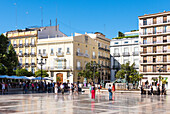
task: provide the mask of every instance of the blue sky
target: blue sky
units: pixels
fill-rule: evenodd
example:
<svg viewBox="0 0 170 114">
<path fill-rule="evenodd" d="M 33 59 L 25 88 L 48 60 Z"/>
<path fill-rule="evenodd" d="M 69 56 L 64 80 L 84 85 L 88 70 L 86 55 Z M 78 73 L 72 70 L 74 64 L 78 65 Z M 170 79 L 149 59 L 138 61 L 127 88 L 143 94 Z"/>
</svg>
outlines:
<svg viewBox="0 0 170 114">
<path fill-rule="evenodd" d="M 74 32 L 82 33 L 87 32 L 101 32 L 105 34 L 107 38 L 112 38 L 117 36 L 117 32 L 120 31 L 124 32 L 136 29 L 138 29 L 138 16 L 155 13 L 166 11 L 170 11 L 170 0 L 112 0 L 0 0 L 1 5 L 0 10 L 1 17 L 0 18 L 0 34 L 7 31 L 16 29 L 16 8 L 17 10 L 17 29 L 23 29 L 27 27 L 34 26 L 41 26 L 41 11 L 40 7 L 43 7 L 43 25 L 46 26 L 50 25 L 50 18 L 54 26 L 56 17 L 60 26 L 60 30 L 66 34 L 69 35 Z"/>
</svg>

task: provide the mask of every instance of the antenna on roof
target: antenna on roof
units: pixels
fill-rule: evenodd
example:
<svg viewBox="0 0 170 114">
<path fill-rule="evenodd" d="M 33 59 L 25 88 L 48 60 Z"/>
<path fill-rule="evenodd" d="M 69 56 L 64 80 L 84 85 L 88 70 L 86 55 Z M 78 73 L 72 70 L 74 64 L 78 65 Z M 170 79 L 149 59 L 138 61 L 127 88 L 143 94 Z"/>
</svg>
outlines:
<svg viewBox="0 0 170 114">
<path fill-rule="evenodd" d="M 56 20 L 56 32 L 58 30 L 57 23 L 57 17 Z"/>
<path fill-rule="evenodd" d="M 40 7 L 41 11 L 41 25 L 43 28 L 43 9 L 44 8 Z"/>
<path fill-rule="evenodd" d="M 51 25 L 51 18 L 50 20 L 50 27 Z"/>
<path fill-rule="evenodd" d="M 15 2 L 14 4 L 16 8 L 16 30 L 17 28 L 17 4 Z"/>
</svg>

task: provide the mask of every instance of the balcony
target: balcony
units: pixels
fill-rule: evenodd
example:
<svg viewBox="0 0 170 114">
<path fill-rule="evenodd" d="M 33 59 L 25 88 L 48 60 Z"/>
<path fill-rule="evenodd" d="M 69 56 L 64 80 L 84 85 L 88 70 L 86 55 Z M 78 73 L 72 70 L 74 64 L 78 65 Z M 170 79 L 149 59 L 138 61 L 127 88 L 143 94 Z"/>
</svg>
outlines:
<svg viewBox="0 0 170 114">
<path fill-rule="evenodd" d="M 99 47 L 98 48 L 98 49 L 106 51 L 105 50 L 105 48 Z"/>
<path fill-rule="evenodd" d="M 44 53 L 42 55 L 43 58 L 47 58 L 48 56 L 48 54 Z"/>
<path fill-rule="evenodd" d="M 36 53 L 35 52 L 31 52 L 30 54 L 32 57 L 36 56 Z"/>
<path fill-rule="evenodd" d="M 31 66 L 36 66 L 35 63 L 31 63 Z"/>
<path fill-rule="evenodd" d="M 35 43 L 30 43 L 31 48 L 32 47 L 35 47 L 36 46 Z"/>
<path fill-rule="evenodd" d="M 82 70 L 82 67 L 76 67 L 76 70 Z"/>
<path fill-rule="evenodd" d="M 139 52 L 133 52 L 133 56 L 139 56 Z"/>
<path fill-rule="evenodd" d="M 68 55 L 72 54 L 70 52 L 66 52 L 67 56 Z"/>
<path fill-rule="evenodd" d="M 129 52 L 125 52 L 121 55 L 126 56 L 130 56 Z"/>
<path fill-rule="evenodd" d="M 29 47 L 29 44 L 27 43 L 25 43 L 25 47 Z"/>
<path fill-rule="evenodd" d="M 23 57 L 23 54 L 21 53 L 18 54 L 19 57 Z"/>
<path fill-rule="evenodd" d="M 66 66 L 65 66 L 59 65 L 61 66 L 55 66 L 56 69 L 66 69 Z"/>
<path fill-rule="evenodd" d="M 98 57 L 101 59 L 105 59 L 105 57 L 99 55 Z"/>
<path fill-rule="evenodd" d="M 84 54 L 84 57 L 89 58 L 89 54 Z"/>
<path fill-rule="evenodd" d="M 105 51 L 110 52 L 110 50 L 109 49 L 105 49 Z"/>
<path fill-rule="evenodd" d="M 24 54 L 27 58 L 29 55 L 29 53 L 24 53 Z"/>
<path fill-rule="evenodd" d="M 25 67 L 29 67 L 29 63 L 25 63 Z"/>
<path fill-rule="evenodd" d="M 84 54 L 80 52 L 76 52 L 77 57 L 78 56 L 82 56 L 83 58 Z"/>
<path fill-rule="evenodd" d="M 17 44 L 13 44 L 13 47 L 16 48 L 18 47 Z"/>
<path fill-rule="evenodd" d="M 23 45 L 21 44 L 19 44 L 19 48 L 23 48 Z"/>
<path fill-rule="evenodd" d="M 56 52 L 56 56 L 61 57 L 65 56 L 64 55 L 64 52 Z"/>
<path fill-rule="evenodd" d="M 113 53 L 113 56 L 116 57 L 120 57 L 120 54 L 118 53 Z"/>
<path fill-rule="evenodd" d="M 92 57 L 92 59 L 96 59 L 97 58 L 94 54 Z"/>
</svg>

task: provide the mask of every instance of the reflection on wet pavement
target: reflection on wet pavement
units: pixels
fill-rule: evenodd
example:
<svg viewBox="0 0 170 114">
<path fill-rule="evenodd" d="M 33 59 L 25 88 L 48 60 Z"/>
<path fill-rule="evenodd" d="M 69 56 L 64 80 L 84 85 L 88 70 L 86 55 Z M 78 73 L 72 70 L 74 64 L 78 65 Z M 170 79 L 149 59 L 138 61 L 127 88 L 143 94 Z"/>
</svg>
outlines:
<svg viewBox="0 0 170 114">
<path fill-rule="evenodd" d="M 127 93 L 121 94 L 115 94 L 113 97 L 113 101 L 109 101 L 108 99 L 108 95 L 105 94 L 97 95 L 95 100 L 91 100 L 87 94 L 75 95 L 68 95 L 68 94 L 63 96 L 60 94 L 61 95 L 49 94 L 44 93 L 42 94 L 28 94 L 8 95 L 0 96 L 0 114 L 16 113 L 17 114 L 27 113 L 44 114 L 91 114 L 95 113 L 108 114 L 118 114 L 116 113 L 122 114 L 135 113 L 143 114 L 147 113 L 150 114 L 154 113 L 154 114 L 158 113 L 160 114 L 167 113 L 165 114 L 170 113 L 170 96 L 142 96 L 138 94 Z"/>
</svg>

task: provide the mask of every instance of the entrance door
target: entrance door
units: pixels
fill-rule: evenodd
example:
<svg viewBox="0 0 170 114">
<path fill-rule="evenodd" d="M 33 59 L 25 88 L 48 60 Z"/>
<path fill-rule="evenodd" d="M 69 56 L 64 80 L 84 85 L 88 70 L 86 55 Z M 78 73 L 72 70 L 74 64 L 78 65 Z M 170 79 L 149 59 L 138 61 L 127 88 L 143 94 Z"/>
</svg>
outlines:
<svg viewBox="0 0 170 114">
<path fill-rule="evenodd" d="M 58 73 L 57 75 L 56 73 L 57 82 L 58 82 L 62 83 L 63 81 L 63 74 L 62 73 Z"/>
</svg>

